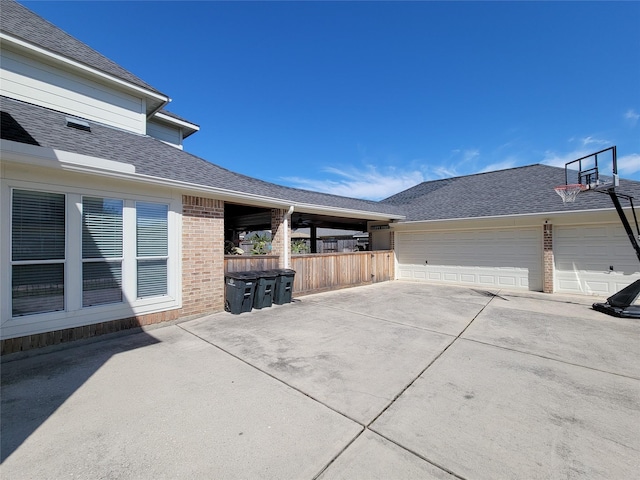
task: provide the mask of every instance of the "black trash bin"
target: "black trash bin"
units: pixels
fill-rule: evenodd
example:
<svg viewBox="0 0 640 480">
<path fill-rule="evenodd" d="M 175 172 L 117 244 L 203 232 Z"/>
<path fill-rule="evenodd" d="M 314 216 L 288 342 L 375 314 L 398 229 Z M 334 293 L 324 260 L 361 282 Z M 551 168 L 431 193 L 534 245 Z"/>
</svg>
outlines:
<svg viewBox="0 0 640 480">
<path fill-rule="evenodd" d="M 267 271 L 256 271 L 252 272 L 257 276 L 255 294 L 254 292 L 253 308 L 260 309 L 272 306 L 276 280 L 278 276 L 272 269 Z"/>
<path fill-rule="evenodd" d="M 293 284 L 296 271 L 289 269 L 278 269 L 274 271 L 278 273 L 275 289 L 275 293 L 273 303 L 280 305 L 292 302 Z"/>
<path fill-rule="evenodd" d="M 231 272 L 225 274 L 225 310 L 233 314 L 238 314 L 251 311 L 253 305 L 255 289 L 257 281 L 257 275 L 253 272 Z"/>
</svg>

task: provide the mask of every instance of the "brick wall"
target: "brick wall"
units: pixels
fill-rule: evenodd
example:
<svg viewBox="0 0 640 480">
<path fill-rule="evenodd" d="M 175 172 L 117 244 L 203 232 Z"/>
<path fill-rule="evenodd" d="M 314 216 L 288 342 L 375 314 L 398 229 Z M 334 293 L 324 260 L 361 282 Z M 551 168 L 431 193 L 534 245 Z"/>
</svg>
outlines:
<svg viewBox="0 0 640 480">
<path fill-rule="evenodd" d="M 543 293 L 553 293 L 554 289 L 554 264 L 553 241 L 553 229 L 551 224 L 546 223 L 543 227 Z"/>
<path fill-rule="evenodd" d="M 183 307 L 180 313 L 181 318 L 216 311 L 224 310 L 224 201 L 184 195 L 183 200 L 182 237 L 182 297 Z"/>
<path fill-rule="evenodd" d="M 185 195 L 183 199 L 182 226 L 182 308 L 77 327 L 3 340 L 0 343 L 0 351 L 2 355 L 53 345 L 139 327 L 220 311 L 224 310 L 224 201 Z"/>
</svg>

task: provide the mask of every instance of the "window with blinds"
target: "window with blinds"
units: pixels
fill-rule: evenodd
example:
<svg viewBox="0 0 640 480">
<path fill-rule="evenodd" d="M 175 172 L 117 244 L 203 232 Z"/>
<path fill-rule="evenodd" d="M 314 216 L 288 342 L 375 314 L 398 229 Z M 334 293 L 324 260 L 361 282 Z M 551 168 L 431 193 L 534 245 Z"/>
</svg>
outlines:
<svg viewBox="0 0 640 480">
<path fill-rule="evenodd" d="M 65 306 L 64 283 L 65 271 L 65 194 L 19 190 L 12 191 L 11 245 L 12 277 L 12 316 L 18 316 L 64 310 Z"/>
<path fill-rule="evenodd" d="M 83 307 L 122 302 L 123 223 L 123 200 L 84 196 L 82 202 L 82 303 Z"/>
<path fill-rule="evenodd" d="M 7 218 L 10 230 L 10 242 L 8 282 L 11 286 L 10 298 L 3 299 L 0 303 L 7 315 L 19 320 L 19 325 L 48 320 L 66 323 L 91 321 L 95 318 L 122 317 L 157 310 L 160 306 L 175 306 L 175 279 L 169 278 L 172 256 L 179 253 L 169 234 L 170 203 L 142 201 L 134 198 L 102 196 L 98 191 L 72 192 L 45 192 L 17 186 L 11 189 Z"/>
<path fill-rule="evenodd" d="M 168 246 L 168 205 L 155 203 L 136 202 L 136 211 L 137 285 L 137 297 L 141 298 L 166 295 L 168 282 L 167 276 Z"/>
</svg>

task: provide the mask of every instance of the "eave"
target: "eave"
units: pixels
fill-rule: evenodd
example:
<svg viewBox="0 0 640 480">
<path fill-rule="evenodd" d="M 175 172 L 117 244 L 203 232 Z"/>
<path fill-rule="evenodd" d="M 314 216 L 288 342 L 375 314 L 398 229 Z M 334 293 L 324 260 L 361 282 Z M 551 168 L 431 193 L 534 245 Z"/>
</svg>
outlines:
<svg viewBox="0 0 640 480">
<path fill-rule="evenodd" d="M 254 206 L 272 208 L 288 209 L 293 206 L 296 212 L 323 214 L 359 219 L 387 221 L 392 220 L 399 220 L 405 218 L 399 215 L 304 203 L 284 198 L 277 198 L 236 191 L 223 188 L 197 184 L 176 180 L 163 178 L 137 173 L 134 165 L 96 157 L 6 140 L 0 140 L 0 157 L 3 161 L 88 174 L 177 189 L 186 192 L 214 197 L 225 201 Z"/>
</svg>

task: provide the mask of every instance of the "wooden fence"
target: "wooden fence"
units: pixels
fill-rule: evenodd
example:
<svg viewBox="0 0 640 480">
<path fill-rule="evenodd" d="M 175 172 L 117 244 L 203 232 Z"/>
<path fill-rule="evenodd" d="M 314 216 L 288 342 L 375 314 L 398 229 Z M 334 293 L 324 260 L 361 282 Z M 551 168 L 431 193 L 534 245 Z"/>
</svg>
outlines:
<svg viewBox="0 0 640 480">
<path fill-rule="evenodd" d="M 392 280 L 394 276 L 394 252 L 385 250 L 358 252 L 292 255 L 292 263 L 291 268 L 296 271 L 293 292 L 294 296 L 302 295 Z M 225 256 L 225 272 L 234 272 L 254 270 L 265 270 L 278 268 L 278 256 L 252 256 Z"/>
<path fill-rule="evenodd" d="M 296 271 L 293 290 L 294 296 L 386 281 L 394 279 L 394 256 L 393 251 L 375 251 L 371 252 L 335 253 L 297 255 L 292 256 L 292 269 Z"/>
<path fill-rule="evenodd" d="M 279 268 L 279 256 L 275 255 L 231 255 L 225 257 L 224 263 L 225 273 L 230 272 L 241 272 L 255 270 L 267 270 Z"/>
</svg>

